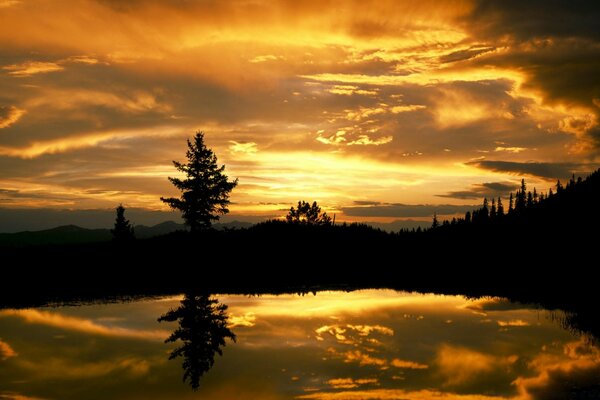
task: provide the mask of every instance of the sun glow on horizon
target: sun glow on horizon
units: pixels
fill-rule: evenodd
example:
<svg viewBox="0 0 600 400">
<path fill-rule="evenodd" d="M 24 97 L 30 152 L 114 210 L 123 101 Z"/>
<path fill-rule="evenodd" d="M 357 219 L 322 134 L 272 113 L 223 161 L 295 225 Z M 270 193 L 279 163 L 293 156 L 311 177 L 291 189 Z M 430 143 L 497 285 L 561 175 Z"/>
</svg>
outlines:
<svg viewBox="0 0 600 400">
<path fill-rule="evenodd" d="M 344 220 L 363 220 L 373 214 L 346 215 L 347 207 L 363 204 L 472 205 L 476 198 L 508 195 L 486 188 L 516 186 L 521 177 L 544 191 L 557 179 L 600 167 L 597 136 L 600 98 L 592 60 L 597 59 L 597 37 L 572 21 L 581 17 L 577 9 L 552 8 L 547 12 L 569 15 L 573 30 L 566 36 L 527 6 L 519 13 L 503 5 L 484 7 L 475 0 L 448 2 L 366 1 L 331 5 L 311 2 L 294 5 L 284 1 L 151 3 L 121 5 L 111 1 L 86 0 L 75 5 L 37 0 L 4 2 L 0 8 L 0 88 L 0 190 L 2 207 L 109 208 L 121 202 L 150 210 L 165 210 L 158 197 L 174 195 L 165 177 L 176 175 L 170 161 L 184 159 L 185 139 L 201 129 L 229 175 L 240 180 L 232 195 L 231 216 L 276 216 L 299 199 L 315 200 Z M 522 17 L 535 22 L 528 31 L 518 23 Z"/>
</svg>

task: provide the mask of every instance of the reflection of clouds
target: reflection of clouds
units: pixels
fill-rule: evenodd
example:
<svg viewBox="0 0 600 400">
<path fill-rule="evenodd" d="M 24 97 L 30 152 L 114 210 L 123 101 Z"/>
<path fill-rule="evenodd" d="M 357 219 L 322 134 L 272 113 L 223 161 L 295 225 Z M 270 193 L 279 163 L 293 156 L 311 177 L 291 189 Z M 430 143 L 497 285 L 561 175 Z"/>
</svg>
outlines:
<svg viewBox="0 0 600 400">
<path fill-rule="evenodd" d="M 16 357 L 18 355 L 17 354 L 9 344 L 0 339 L 0 361 L 2 361 L 12 357 Z"/>
<path fill-rule="evenodd" d="M 349 389 L 358 387 L 364 385 L 369 385 L 378 384 L 378 379 L 374 378 L 364 378 L 360 379 L 346 378 L 334 378 L 336 379 L 331 379 L 326 382 L 330 386 L 335 389 Z"/>
<path fill-rule="evenodd" d="M 298 396 L 295 398 L 310 400 L 500 400 L 505 398 L 497 396 L 490 396 L 475 394 L 459 394 L 443 392 L 435 390 L 421 390 L 413 391 L 398 389 L 374 389 L 372 390 L 340 391 L 341 392 L 322 392 L 314 393 Z"/>
<path fill-rule="evenodd" d="M 0 311 L 0 317 L 15 317 L 23 319 L 26 322 L 32 324 L 41 324 L 61 329 L 77 331 L 83 333 L 106 336 L 138 339 L 151 340 L 163 340 L 169 335 L 169 331 L 159 330 L 139 330 L 114 326 L 107 326 L 101 325 L 91 320 L 63 315 L 56 313 L 31 309 L 25 310 L 4 310 Z"/>
<path fill-rule="evenodd" d="M 421 295 L 372 290 L 351 292 L 321 292 L 316 295 L 246 296 L 219 296 L 228 306 L 240 344 L 231 348 L 201 388 L 201 397 L 209 399 L 302 399 L 491 400 L 545 400 L 570 398 L 570 384 L 588 388 L 600 374 L 598 350 L 572 338 L 570 334 L 526 306 L 510 304 L 500 298 L 474 301 L 458 296 Z M 23 314 L 10 310 L 0 311 L 0 329 L 3 341 L 20 354 L 6 362 L 0 362 L 2 381 L 27 381 L 31 391 L 21 391 L 19 386 L 7 386 L 4 390 L 55 399 L 103 399 L 89 392 L 100 385 L 114 398 L 127 398 L 141 386 L 149 387 L 147 399 L 190 398 L 189 388 L 181 383 L 180 369 L 170 367 L 162 340 L 167 334 L 152 336 L 156 317 L 176 305 L 180 298 L 165 298 L 160 300 L 52 310 L 28 310 Z M 51 389 L 59 387 L 78 388 L 77 396 L 65 392 L 51 395 Z M 508 330 L 499 329 L 500 323 L 523 325 Z M 67 335 L 62 341 L 52 338 L 57 333 Z M 27 329 L 27 337 L 19 337 L 20 329 Z"/>
<path fill-rule="evenodd" d="M 45 400 L 45 399 L 38 397 L 36 397 L 26 396 L 16 392 L 0 392 L 0 399 L 9 400 Z M 0 8 L 2 6 L 1 2 L 0 4 Z"/>
<path fill-rule="evenodd" d="M 129 378 L 134 378 L 146 375 L 150 372 L 151 363 L 147 360 L 133 357 L 124 358 L 94 362 L 83 362 L 80 360 L 70 360 L 54 358 L 44 360 L 44 368 L 40 370 L 40 365 L 35 362 L 21 360 L 18 365 L 29 372 L 38 379 L 72 379 L 95 378 L 105 377 L 111 374 L 123 375 L 124 373 Z M 156 362 L 162 362 L 162 359 Z"/>
<path fill-rule="evenodd" d="M 567 343 L 562 346 L 562 353 L 542 353 L 530 362 L 530 366 L 538 375 L 531 377 L 518 377 L 514 382 L 519 392 L 519 400 L 545 400 L 579 398 L 598 398 L 600 391 L 598 378 L 600 374 L 600 351 L 596 348 L 580 339 L 579 341 Z"/>
<path fill-rule="evenodd" d="M 230 328 L 243 327 L 253 327 L 256 323 L 256 317 L 254 313 L 249 312 L 242 315 L 229 314 L 229 322 L 228 324 Z"/>
<path fill-rule="evenodd" d="M 381 344 L 378 340 L 374 338 L 364 339 L 372 333 L 389 336 L 393 336 L 394 331 L 390 328 L 379 325 L 351 325 L 353 324 L 337 325 L 324 325 L 314 331 L 317 333 L 316 339 L 320 341 L 324 340 L 323 334 L 326 333 L 336 338 L 338 342 L 343 344 L 358 345 L 364 342 L 367 342 L 371 344 Z"/>
<path fill-rule="evenodd" d="M 287 296 L 265 295 L 255 298 L 248 299 L 237 296 L 220 296 L 220 300 L 229 305 L 230 312 L 237 315 L 249 312 L 261 317 L 285 317 L 294 316 L 298 318 L 321 317 L 334 317 L 341 314 L 348 315 L 363 315 L 371 311 L 407 307 L 414 309 L 418 308 L 423 311 L 444 310 L 450 312 L 460 312 L 457 308 L 469 302 L 466 298 L 459 296 L 447 296 L 425 295 L 401 292 L 390 290 L 381 290 L 373 291 L 364 290 L 350 292 L 341 297 L 339 292 L 329 291 L 319 292 L 315 295 L 297 296 L 293 295 Z"/>
<path fill-rule="evenodd" d="M 404 369 L 427 369 L 430 367 L 426 364 L 422 364 L 417 362 L 395 358 L 395 359 L 392 360 L 390 364 L 394 367 Z"/>
<path fill-rule="evenodd" d="M 386 368 L 388 363 L 386 359 L 380 358 L 364 353 L 359 350 L 352 351 L 348 351 L 340 354 L 342 356 L 345 363 L 357 363 L 361 366 L 370 365 L 377 366 L 382 368 Z"/>
<path fill-rule="evenodd" d="M 518 327 L 529 326 L 530 324 L 529 322 L 521 320 L 522 319 L 515 319 L 513 320 L 501 321 L 497 321 L 497 324 L 501 327 Z"/>
<path fill-rule="evenodd" d="M 508 367 L 513 364 L 518 360 L 518 356 L 499 357 L 487 354 L 463 347 L 453 346 L 446 344 L 442 344 L 439 348 L 435 362 L 439 370 L 445 381 L 445 385 L 452 387 L 459 387 L 476 382 L 487 374 L 495 372 L 500 368 Z"/>
</svg>

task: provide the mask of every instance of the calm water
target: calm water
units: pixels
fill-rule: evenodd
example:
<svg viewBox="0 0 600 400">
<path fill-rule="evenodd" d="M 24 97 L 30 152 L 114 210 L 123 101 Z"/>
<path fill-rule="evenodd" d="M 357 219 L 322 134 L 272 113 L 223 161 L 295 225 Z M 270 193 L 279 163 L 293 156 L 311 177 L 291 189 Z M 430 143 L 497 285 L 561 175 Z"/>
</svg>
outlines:
<svg viewBox="0 0 600 400">
<path fill-rule="evenodd" d="M 304 296 L 292 295 L 252 297 L 240 296 L 217 296 L 221 303 L 228 305 L 229 326 L 238 339 L 235 343 L 227 338 L 222 357 L 216 354 L 214 366 L 199 380 L 200 388 L 196 391 L 183 381 L 182 356 L 169 361 L 170 352 L 181 343 L 163 343 L 178 326 L 177 322 L 157 322 L 157 318 L 180 305 L 181 297 L 115 304 L 17 310 L 0 310 L 0 399 L 354 399 L 453 400 L 595 398 L 570 396 L 575 387 L 585 397 L 585 387 L 597 385 L 600 374 L 600 358 L 598 350 L 562 328 L 544 311 L 498 299 L 469 300 L 459 296 L 418 295 L 392 291 L 368 291 L 350 292 L 321 292 Z"/>
</svg>

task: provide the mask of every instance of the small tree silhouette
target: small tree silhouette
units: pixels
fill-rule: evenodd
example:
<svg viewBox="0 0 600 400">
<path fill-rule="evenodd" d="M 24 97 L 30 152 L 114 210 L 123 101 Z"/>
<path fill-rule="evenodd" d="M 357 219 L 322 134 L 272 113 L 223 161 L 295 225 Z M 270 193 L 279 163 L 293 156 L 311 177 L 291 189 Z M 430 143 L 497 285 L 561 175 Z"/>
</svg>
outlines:
<svg viewBox="0 0 600 400">
<path fill-rule="evenodd" d="M 175 168 L 186 175 L 185 179 L 168 177 L 169 181 L 182 192 L 180 198 L 160 198 L 173 209 L 181 210 L 183 219 L 193 232 L 206 228 L 210 228 L 213 221 L 219 220 L 219 214 L 228 214 L 229 194 L 237 185 L 238 180 L 228 181 L 228 177 L 224 173 L 225 166 L 218 167 L 216 154 L 205 146 L 203 132 L 197 132 L 192 141 L 187 140 L 188 148 L 186 155 L 188 162 L 184 164 L 173 160 Z"/>
<path fill-rule="evenodd" d="M 129 221 L 124 217 L 125 208 L 120 204 L 116 209 L 116 217 L 114 225 L 114 229 L 110 230 L 113 237 L 113 241 L 118 242 L 126 242 L 134 239 L 134 230 Z"/>
<path fill-rule="evenodd" d="M 434 212 L 433 217 L 431 228 L 434 229 L 440 226 L 437 216 L 437 213 Z"/>
<path fill-rule="evenodd" d="M 298 201 L 297 208 L 291 207 L 286 219 L 288 223 L 312 225 L 331 225 L 332 221 L 330 217 L 324 212 L 323 213 L 315 200 L 311 206 L 308 202 L 302 201 Z"/>
<path fill-rule="evenodd" d="M 194 391 L 198 389 L 200 378 L 213 366 L 215 353 L 222 355 L 222 349 L 226 344 L 225 339 L 228 338 L 235 342 L 236 336 L 228 327 L 227 305 L 219 303 L 217 299 L 211 298 L 207 295 L 186 294 L 179 308 L 170 311 L 158 318 L 159 322 L 166 321 L 171 322 L 178 321 L 179 327 L 166 339 L 164 343 L 182 342 L 181 346 L 174 349 L 169 356 L 169 361 L 180 356 L 184 358 L 182 366 L 184 370 L 183 381 L 188 381 Z"/>
</svg>

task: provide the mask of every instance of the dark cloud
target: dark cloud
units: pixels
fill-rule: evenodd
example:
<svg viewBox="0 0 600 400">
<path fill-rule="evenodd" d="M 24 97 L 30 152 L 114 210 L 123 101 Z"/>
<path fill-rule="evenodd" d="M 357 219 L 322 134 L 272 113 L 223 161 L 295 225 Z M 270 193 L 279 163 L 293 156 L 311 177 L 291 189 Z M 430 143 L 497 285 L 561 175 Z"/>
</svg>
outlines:
<svg viewBox="0 0 600 400">
<path fill-rule="evenodd" d="M 582 0 L 574 0 L 567 2 L 560 0 L 534 0 L 526 1 L 514 0 L 498 1 L 479 0 L 468 19 L 468 23 L 472 24 L 471 28 L 481 35 L 486 36 L 491 39 L 500 37 L 504 35 L 510 35 L 519 40 L 554 37 L 569 38 L 583 38 L 596 40 L 600 39 L 600 31 L 597 24 L 600 19 L 600 4 L 594 1 Z"/>
<path fill-rule="evenodd" d="M 598 382 L 598 376 L 600 376 L 600 363 L 586 363 L 576 364 L 571 368 L 562 368 L 559 366 L 547 369 L 547 376 L 537 381 L 527 382 L 523 385 L 530 398 L 534 400 L 573 399 L 586 399 L 597 398 L 600 394 L 600 386 Z"/>
<path fill-rule="evenodd" d="M 503 197 L 518 187 L 516 184 L 508 182 L 488 182 L 490 183 L 473 184 L 469 190 L 457 191 L 452 191 L 445 194 L 436 195 L 442 197 L 464 199 L 481 199 L 484 197 L 490 198 L 497 197 Z"/>
<path fill-rule="evenodd" d="M 440 61 L 443 63 L 447 63 L 467 60 L 475 57 L 479 55 L 487 53 L 491 51 L 495 50 L 495 47 L 485 46 L 482 47 L 478 46 L 474 46 L 468 49 L 456 51 L 440 57 Z"/>
<path fill-rule="evenodd" d="M 592 165 L 571 163 L 556 163 L 534 162 L 520 162 L 502 161 L 482 160 L 469 162 L 466 164 L 493 171 L 509 173 L 517 175 L 531 175 L 552 180 L 570 178 L 572 174 L 581 175 L 585 175 L 590 173 L 596 168 Z"/>
<path fill-rule="evenodd" d="M 393 204 L 385 204 L 369 206 L 364 206 L 342 207 L 341 209 L 346 216 L 359 217 L 395 217 L 400 218 L 423 217 L 429 217 L 436 213 L 440 215 L 462 214 L 477 207 L 472 205 L 411 205 L 395 203 Z"/>
<path fill-rule="evenodd" d="M 353 204 L 357 206 L 375 206 L 380 205 L 383 203 L 376 201 L 354 201 Z"/>
<path fill-rule="evenodd" d="M 498 47 L 503 46 L 505 51 L 490 54 L 473 61 L 477 66 L 493 65 L 516 69 L 526 74 L 527 78 L 523 85 L 524 89 L 532 89 L 543 94 L 545 102 L 582 106 L 593 110 L 594 99 L 600 98 L 600 51 L 598 22 L 600 18 L 600 3 L 592 1 L 579 0 L 568 3 L 560 0 L 544 1 L 540 0 L 528 1 L 513 0 L 500 2 L 482 0 L 477 2 L 473 11 L 465 20 L 465 28 L 476 38 Z M 588 131 L 588 137 L 594 139 L 593 135 Z M 595 108 L 596 118 L 600 115 Z M 593 142 L 598 149 L 598 141 Z"/>
</svg>

